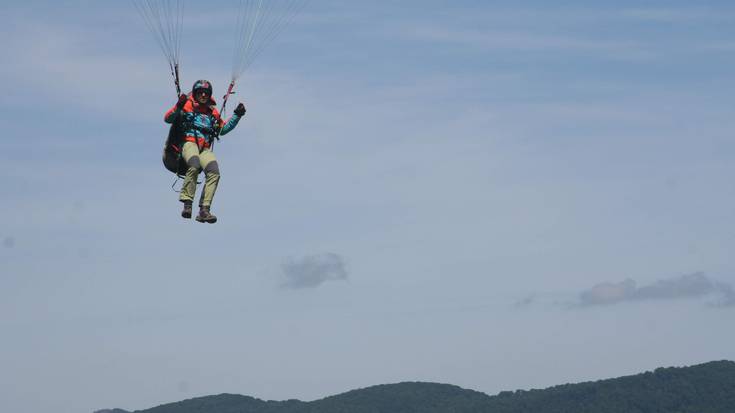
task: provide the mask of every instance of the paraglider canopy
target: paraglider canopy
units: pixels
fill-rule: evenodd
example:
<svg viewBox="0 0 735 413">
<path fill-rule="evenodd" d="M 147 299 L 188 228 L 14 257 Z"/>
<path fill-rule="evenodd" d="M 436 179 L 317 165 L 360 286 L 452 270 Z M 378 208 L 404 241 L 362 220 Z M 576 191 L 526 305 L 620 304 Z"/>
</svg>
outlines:
<svg viewBox="0 0 735 413">
<path fill-rule="evenodd" d="M 236 80 L 242 75 L 281 32 L 286 28 L 305 6 L 309 0 L 239 0 L 236 40 L 233 60 L 232 81 Z"/>
<path fill-rule="evenodd" d="M 230 84 L 223 100 L 223 111 L 229 96 L 233 91 L 235 84 L 257 59 L 294 19 L 302 10 L 309 0 L 233 0 L 234 5 L 237 9 L 237 17 L 230 22 L 223 21 L 223 24 L 234 24 L 235 36 Z M 141 16 L 149 30 L 153 35 L 167 60 L 176 86 L 178 96 L 181 92 L 179 74 L 182 30 L 184 25 L 185 0 L 131 0 Z"/>
<path fill-rule="evenodd" d="M 184 0 L 131 0 L 141 16 L 147 27 L 157 42 L 163 53 L 169 65 L 175 84 L 177 96 L 181 94 L 179 71 L 181 44 L 184 10 Z"/>
</svg>

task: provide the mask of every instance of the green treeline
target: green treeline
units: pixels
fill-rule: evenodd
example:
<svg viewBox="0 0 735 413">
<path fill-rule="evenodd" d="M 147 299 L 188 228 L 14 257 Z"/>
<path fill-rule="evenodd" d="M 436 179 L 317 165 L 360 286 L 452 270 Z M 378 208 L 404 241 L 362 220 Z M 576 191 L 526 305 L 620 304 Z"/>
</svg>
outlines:
<svg viewBox="0 0 735 413">
<path fill-rule="evenodd" d="M 735 412 L 735 362 L 724 361 L 683 368 L 660 368 L 654 371 L 632 376 L 594 382 L 558 386 L 543 390 L 504 392 L 492 398 L 487 412 L 508 413 L 536 412 L 553 413 L 571 412 L 618 413 L 714 413 Z"/>
<path fill-rule="evenodd" d="M 735 362 L 721 361 L 683 368 L 663 368 L 637 375 L 594 382 L 562 385 L 542 390 L 503 392 L 495 396 L 444 384 L 412 382 L 377 386 L 356 390 L 312 402 L 292 401 L 265 401 L 245 396 L 224 394 L 193 399 L 136 412 L 141 413 L 482 413 L 717 413 L 735 413 Z"/>
</svg>

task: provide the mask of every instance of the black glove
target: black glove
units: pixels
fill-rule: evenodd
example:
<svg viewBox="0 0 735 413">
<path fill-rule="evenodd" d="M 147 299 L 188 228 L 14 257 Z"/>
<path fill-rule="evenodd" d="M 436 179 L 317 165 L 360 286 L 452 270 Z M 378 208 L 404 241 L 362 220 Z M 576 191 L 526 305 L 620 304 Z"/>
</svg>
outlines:
<svg viewBox="0 0 735 413">
<path fill-rule="evenodd" d="M 244 116 L 246 112 L 246 109 L 243 103 L 239 103 L 239 104 L 234 111 L 234 114 L 240 117 Z"/>
<path fill-rule="evenodd" d="M 181 94 L 176 105 L 177 109 L 179 110 L 183 109 L 183 108 L 188 100 L 188 96 L 185 94 Z"/>
</svg>

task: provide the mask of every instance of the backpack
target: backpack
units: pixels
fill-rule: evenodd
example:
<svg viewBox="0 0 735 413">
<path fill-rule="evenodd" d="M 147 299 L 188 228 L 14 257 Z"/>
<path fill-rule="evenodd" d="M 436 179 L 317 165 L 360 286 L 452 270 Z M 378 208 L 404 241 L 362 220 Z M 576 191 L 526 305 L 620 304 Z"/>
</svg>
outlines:
<svg viewBox="0 0 735 413">
<path fill-rule="evenodd" d="M 174 120 L 170 128 L 164 147 L 162 158 L 163 163 L 166 169 L 180 177 L 184 176 L 188 170 L 188 166 L 184 160 L 182 151 L 183 145 L 183 127 L 180 112 Z"/>
</svg>

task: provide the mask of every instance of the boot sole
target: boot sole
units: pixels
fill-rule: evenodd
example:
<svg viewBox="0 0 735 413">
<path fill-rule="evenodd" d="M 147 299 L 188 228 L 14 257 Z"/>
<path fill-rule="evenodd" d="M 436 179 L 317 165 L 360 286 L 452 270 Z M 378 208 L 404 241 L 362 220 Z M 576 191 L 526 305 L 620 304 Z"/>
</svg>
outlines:
<svg viewBox="0 0 735 413">
<path fill-rule="evenodd" d="M 183 213 L 182 211 L 181 217 L 187 219 L 191 219 L 192 215 L 191 213 Z"/>
<path fill-rule="evenodd" d="M 197 222 L 213 224 L 217 222 L 217 220 L 216 218 L 212 219 L 208 219 L 206 220 L 199 217 L 197 217 L 196 220 Z"/>
</svg>

